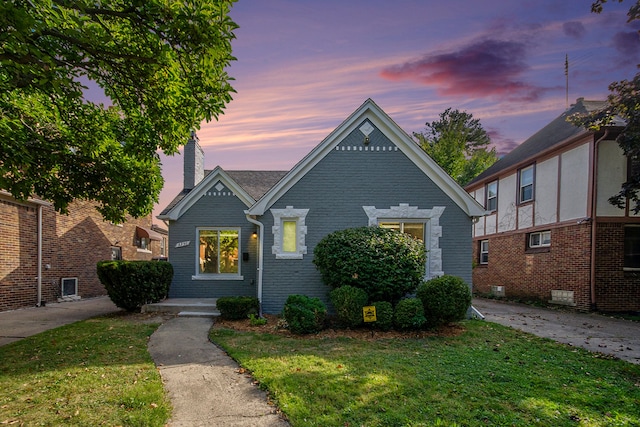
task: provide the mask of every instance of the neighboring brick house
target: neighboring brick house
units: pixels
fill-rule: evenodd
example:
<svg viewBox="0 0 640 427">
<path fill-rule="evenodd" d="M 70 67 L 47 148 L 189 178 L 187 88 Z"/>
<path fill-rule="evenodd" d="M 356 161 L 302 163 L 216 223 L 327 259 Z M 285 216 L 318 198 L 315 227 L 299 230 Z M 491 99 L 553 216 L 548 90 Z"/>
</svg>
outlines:
<svg viewBox="0 0 640 427">
<path fill-rule="evenodd" d="M 620 209 L 608 203 L 608 198 L 618 192 L 622 183 L 626 181 L 629 162 L 615 140 L 623 124 L 619 122 L 598 132 L 590 131 L 572 125 L 565 120 L 571 114 L 599 110 L 607 104 L 602 101 L 586 101 L 580 97 L 572 107 L 489 168 L 464 188 L 490 212 L 473 226 L 474 291 L 479 294 L 490 294 L 525 299 L 535 299 L 574 307 L 579 310 L 620 311 L 640 311 L 640 216 L 630 213 L 630 208 Z"/>
<path fill-rule="evenodd" d="M 51 204 L 43 200 L 33 198 L 26 202 L 15 201 L 7 192 L 0 192 L 0 311 L 35 306 L 64 299 L 84 298 L 105 295 L 106 291 L 97 278 L 96 262 L 108 259 L 149 260 L 162 257 L 160 252 L 163 239 L 165 249 L 167 241 L 166 231 L 152 228 L 151 217 L 132 219 L 121 225 L 105 222 L 92 203 L 76 201 L 70 204 L 68 216 L 56 213 Z"/>
<path fill-rule="evenodd" d="M 205 174 L 203 152 L 194 136 L 185 147 L 184 189 L 157 218 L 168 221 L 170 239 L 169 258 L 175 270 L 169 296 L 175 298 L 214 298 L 233 295 L 257 296 L 265 313 L 280 313 L 289 294 L 301 294 L 319 298 L 328 303 L 328 290 L 313 262 L 315 245 L 332 231 L 361 226 L 381 226 L 408 233 L 423 241 L 428 252 L 425 267 L 425 278 L 449 274 L 460 276 L 471 285 L 471 229 L 473 219 L 483 215 L 484 209 L 448 175 L 383 111 L 370 98 L 289 171 L 227 171 L 219 167 Z"/>
</svg>

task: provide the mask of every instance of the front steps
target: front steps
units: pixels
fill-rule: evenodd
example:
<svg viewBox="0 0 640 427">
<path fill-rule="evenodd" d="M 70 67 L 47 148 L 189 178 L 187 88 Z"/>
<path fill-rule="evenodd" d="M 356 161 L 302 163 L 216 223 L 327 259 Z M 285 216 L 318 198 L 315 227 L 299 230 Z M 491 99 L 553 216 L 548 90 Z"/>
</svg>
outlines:
<svg viewBox="0 0 640 427">
<path fill-rule="evenodd" d="M 169 298 L 157 303 L 147 304 L 143 306 L 141 311 L 144 313 L 151 313 L 151 312 L 176 314 L 182 317 L 204 317 L 213 318 L 221 315 L 216 305 L 217 298 Z"/>
</svg>

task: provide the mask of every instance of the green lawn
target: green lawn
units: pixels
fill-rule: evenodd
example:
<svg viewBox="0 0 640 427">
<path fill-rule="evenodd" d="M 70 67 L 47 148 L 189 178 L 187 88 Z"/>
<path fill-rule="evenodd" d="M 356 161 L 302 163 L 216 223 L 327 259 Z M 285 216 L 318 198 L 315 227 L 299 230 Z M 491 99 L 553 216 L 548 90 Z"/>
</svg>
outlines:
<svg viewBox="0 0 640 427">
<path fill-rule="evenodd" d="M 214 328 L 209 336 L 255 376 L 294 426 L 613 426 L 640 426 L 640 366 L 590 353 L 584 350 L 562 345 L 489 322 L 469 321 L 463 323 L 465 331 L 457 336 L 414 339 L 388 339 L 373 341 L 350 338 L 297 338 L 265 333 L 245 332 Z"/>
<path fill-rule="evenodd" d="M 163 426 L 169 418 L 171 407 L 165 394 L 159 374 L 147 350 L 148 338 L 159 324 L 144 324 L 137 321 L 135 316 L 121 314 L 110 317 L 102 317 L 76 323 L 62 327 L 0 347 L 0 425 L 51 426 L 65 425 L 78 426 Z"/>
</svg>

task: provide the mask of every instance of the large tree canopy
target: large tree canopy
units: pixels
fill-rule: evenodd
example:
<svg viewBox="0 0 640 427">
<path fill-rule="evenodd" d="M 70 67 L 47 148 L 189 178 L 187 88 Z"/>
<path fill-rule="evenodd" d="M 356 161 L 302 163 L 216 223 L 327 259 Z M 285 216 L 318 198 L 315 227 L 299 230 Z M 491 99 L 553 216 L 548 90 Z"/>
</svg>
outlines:
<svg viewBox="0 0 640 427">
<path fill-rule="evenodd" d="M 449 108 L 440 114 L 440 119 L 426 124 L 425 133 L 414 133 L 413 135 L 424 150 L 451 176 L 461 185 L 465 185 L 498 160 L 495 148 L 488 150 L 490 138 L 478 119 L 474 119 L 471 114 Z"/>
<path fill-rule="evenodd" d="M 174 155 L 193 129 L 221 114 L 233 91 L 226 69 L 232 61 L 231 44 L 237 26 L 228 16 L 233 0 L 104 0 L 5 0 L 0 5 L 0 188 L 23 200 L 35 195 L 51 201 L 63 213 L 73 199 L 94 200 L 105 219 L 120 222 L 128 215 L 143 216 L 151 211 L 163 184 L 157 150 Z M 97 83 L 111 102 L 110 107 L 88 101 L 83 83 Z"/>
<path fill-rule="evenodd" d="M 568 119 L 573 123 L 597 131 L 613 123 L 616 116 L 622 118 L 626 124 L 617 137 L 617 142 L 629 160 L 629 168 L 627 176 L 627 181 L 623 183 L 619 192 L 608 199 L 610 203 L 624 210 L 628 202 L 635 213 L 640 213 L 640 73 L 637 73 L 632 79 L 615 82 L 609 85 L 608 105 L 606 109 L 583 116 L 573 116 Z M 640 2 L 636 2 L 629 9 L 627 22 L 640 19 Z M 592 12 L 599 13 L 603 11 L 603 5 L 608 0 L 596 0 L 591 7 Z M 617 0 L 620 4 L 622 0 Z"/>
</svg>

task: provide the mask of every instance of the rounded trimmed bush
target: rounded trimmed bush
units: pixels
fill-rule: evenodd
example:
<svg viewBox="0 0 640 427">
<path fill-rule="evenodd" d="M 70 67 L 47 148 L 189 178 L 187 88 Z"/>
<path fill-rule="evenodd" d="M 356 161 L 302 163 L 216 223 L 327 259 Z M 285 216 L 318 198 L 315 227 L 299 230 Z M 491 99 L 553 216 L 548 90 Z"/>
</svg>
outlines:
<svg viewBox="0 0 640 427">
<path fill-rule="evenodd" d="M 314 263 L 321 274 L 324 283 L 333 289 L 345 286 L 351 286 L 365 290 L 371 300 L 395 302 L 407 294 L 412 293 L 423 280 L 426 257 L 424 243 L 404 233 L 378 227 L 359 227 L 337 231 L 325 236 L 314 249 Z"/>
<path fill-rule="evenodd" d="M 116 306 L 128 311 L 139 311 L 143 305 L 160 301 L 167 297 L 173 274 L 173 267 L 169 262 L 149 261 L 142 261 L 111 260 L 97 262 L 97 274 L 100 281 L 105 287 L 108 295 Z"/>
<path fill-rule="evenodd" d="M 255 315 L 259 313 L 259 302 L 258 298 L 245 296 L 236 296 L 234 297 L 222 297 L 217 299 L 216 304 L 222 318 L 232 320 L 246 319 L 251 314 Z"/>
<path fill-rule="evenodd" d="M 394 320 L 393 319 L 393 307 L 391 303 L 387 301 L 378 301 L 371 304 L 376 307 L 376 316 L 377 320 L 373 323 L 373 327 L 380 330 L 384 331 L 388 331 L 392 329 Z"/>
<path fill-rule="evenodd" d="M 416 298 L 407 298 L 398 302 L 395 308 L 394 315 L 394 323 L 397 329 L 403 330 L 416 329 L 422 328 L 425 324 L 426 320 L 422 301 Z"/>
<path fill-rule="evenodd" d="M 425 282 L 419 286 L 416 295 L 422 302 L 428 326 L 433 327 L 459 321 L 464 319 L 472 300 L 472 296 L 469 287 L 462 278 L 449 275 L 445 275 Z"/>
<path fill-rule="evenodd" d="M 313 298 L 303 295 L 294 294 L 288 297 L 285 303 L 283 311 L 283 315 L 291 331 L 297 334 L 303 334 L 316 333 L 323 329 L 326 315 L 326 307 L 319 298 Z"/>
<path fill-rule="evenodd" d="M 362 289 L 350 286 L 345 286 L 335 289 L 330 292 L 329 296 L 336 313 L 339 325 L 343 327 L 349 327 L 351 328 L 360 326 L 363 322 L 363 307 L 367 305 L 368 299 L 367 293 Z"/>
</svg>

